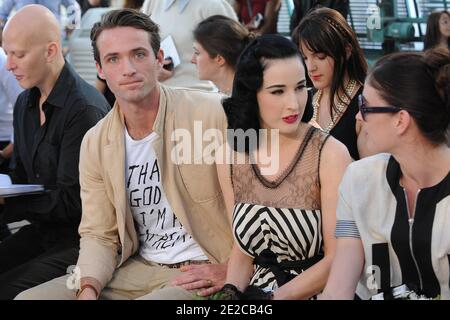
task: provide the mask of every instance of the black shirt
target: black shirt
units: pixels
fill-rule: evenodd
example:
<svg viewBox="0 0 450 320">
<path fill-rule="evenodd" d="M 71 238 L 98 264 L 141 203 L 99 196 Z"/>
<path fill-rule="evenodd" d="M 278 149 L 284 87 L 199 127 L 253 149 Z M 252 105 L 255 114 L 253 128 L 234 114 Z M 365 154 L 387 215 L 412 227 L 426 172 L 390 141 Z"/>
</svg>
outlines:
<svg viewBox="0 0 450 320">
<path fill-rule="evenodd" d="M 15 105 L 13 122 L 14 130 L 14 155 L 16 166 L 11 176 L 13 183 L 32 184 L 43 184 L 48 190 L 45 194 L 21 196 L 6 199 L 4 215 L 7 222 L 16 221 L 26 219 L 37 224 L 48 231 L 67 229 L 72 233 L 77 231 L 81 216 L 81 205 L 78 167 L 80 147 L 84 134 L 102 118 L 110 109 L 108 103 L 98 91 L 78 76 L 71 66 L 66 62 L 53 88 L 43 106 L 46 120 L 44 124 L 40 126 L 40 116 L 39 105 L 40 91 L 36 88 L 26 90 L 20 94 Z"/>
<path fill-rule="evenodd" d="M 330 130 L 330 134 L 335 138 L 344 144 L 347 148 L 351 156 L 355 161 L 360 159 L 359 153 L 357 147 L 356 120 L 356 116 L 359 111 L 358 102 L 358 96 L 363 92 L 363 87 L 361 86 L 357 93 L 353 98 L 341 117 L 338 121 L 336 125 Z"/>
<path fill-rule="evenodd" d="M 114 106 L 116 98 L 112 91 L 110 89 L 107 83 L 104 79 L 100 78 L 98 74 L 97 77 L 98 81 L 101 81 L 105 86 L 105 90 L 103 93 L 103 95 L 110 105 L 112 107 Z"/>
<path fill-rule="evenodd" d="M 449 213 L 450 206 L 448 200 L 450 196 L 450 172 L 447 173 L 446 177 L 434 186 L 422 188 L 417 192 L 416 203 L 412 222 L 409 218 L 406 192 L 400 181 L 402 174 L 400 165 L 393 156 L 391 156 L 386 171 L 386 177 L 393 195 L 396 200 L 396 210 L 391 232 L 391 243 L 401 270 L 402 282 L 415 291 L 430 297 L 435 297 L 442 294 L 441 289 L 445 287 L 439 277 L 439 268 L 447 274 L 447 289 L 450 282 L 448 277 L 450 266 L 450 259 L 449 248 L 442 247 L 448 242 L 443 239 L 448 239 L 448 229 Z M 439 253 L 446 253 L 449 264 L 445 265 L 435 260 L 443 256 Z M 437 236 L 441 230 L 446 230 L 447 237 L 441 239 Z M 440 246 L 444 251 L 438 250 Z M 393 264 L 388 262 L 388 266 Z"/>
</svg>

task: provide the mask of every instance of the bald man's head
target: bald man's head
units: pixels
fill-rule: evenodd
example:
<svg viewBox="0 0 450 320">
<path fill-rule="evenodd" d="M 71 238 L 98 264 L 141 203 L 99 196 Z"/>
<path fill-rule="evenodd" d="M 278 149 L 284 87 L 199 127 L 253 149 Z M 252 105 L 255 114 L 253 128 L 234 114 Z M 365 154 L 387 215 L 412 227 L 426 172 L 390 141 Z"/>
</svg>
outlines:
<svg viewBox="0 0 450 320">
<path fill-rule="evenodd" d="M 52 12 L 45 7 L 40 5 L 27 5 L 20 10 L 6 23 L 3 33 L 3 47 L 8 56 L 7 64 L 7 68 L 15 74 L 22 87 L 29 88 L 40 84 L 51 70 L 58 69 L 64 64 L 64 58 L 62 53 L 60 35 L 60 27 L 56 18 Z"/>
<path fill-rule="evenodd" d="M 60 44 L 60 26 L 54 14 L 47 8 L 41 5 L 27 5 L 17 12 L 6 24 L 3 33 L 4 37 L 8 37 L 9 33 L 16 38 L 26 38 L 30 43 L 37 44 L 46 44 L 49 42 L 55 42 Z"/>
</svg>

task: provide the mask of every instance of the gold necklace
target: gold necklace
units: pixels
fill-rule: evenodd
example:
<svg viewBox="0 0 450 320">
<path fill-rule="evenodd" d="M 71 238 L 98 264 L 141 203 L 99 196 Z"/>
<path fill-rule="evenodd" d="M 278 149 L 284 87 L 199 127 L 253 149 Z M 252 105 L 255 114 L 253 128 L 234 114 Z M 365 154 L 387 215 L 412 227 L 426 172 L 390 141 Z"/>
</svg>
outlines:
<svg viewBox="0 0 450 320">
<path fill-rule="evenodd" d="M 348 97 L 352 97 L 357 84 L 357 80 L 350 80 L 345 89 L 345 94 L 342 95 L 335 105 L 336 109 L 329 124 L 322 130 L 329 133 L 335 125 L 337 121 L 343 113 L 351 101 Z M 313 97 L 313 103 L 312 101 L 313 109 L 313 115 L 312 120 L 318 123 L 318 111 L 320 106 L 319 103 L 323 93 L 323 92 L 320 88 Z"/>
</svg>

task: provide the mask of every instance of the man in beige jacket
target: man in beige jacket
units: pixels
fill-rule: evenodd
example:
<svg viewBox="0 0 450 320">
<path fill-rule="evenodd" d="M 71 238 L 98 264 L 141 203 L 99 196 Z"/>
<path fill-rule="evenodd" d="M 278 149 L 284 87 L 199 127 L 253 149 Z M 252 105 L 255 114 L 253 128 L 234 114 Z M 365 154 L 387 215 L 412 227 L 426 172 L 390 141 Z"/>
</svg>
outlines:
<svg viewBox="0 0 450 320">
<path fill-rule="evenodd" d="M 58 278 L 20 294 L 17 299 L 138 299 L 192 299 L 196 294 L 209 295 L 219 290 L 224 283 L 227 261 L 232 244 L 231 232 L 214 164 L 206 164 L 197 158 L 186 162 L 186 155 L 192 154 L 190 147 L 203 149 L 205 143 L 197 131 L 200 125 L 202 130 L 215 130 L 223 133 L 226 128 L 226 120 L 218 94 L 185 89 L 177 89 L 161 86 L 156 79 L 163 60 L 158 27 L 146 14 L 124 9 L 109 12 L 92 28 L 91 37 L 99 75 L 106 79 L 117 100 L 115 107 L 101 122 L 86 134 L 82 144 L 80 158 L 80 181 L 83 212 L 80 227 L 80 253 L 74 275 Z M 195 141 L 183 141 L 181 150 L 176 138 L 182 136 L 184 140 L 190 132 Z M 78 287 L 77 276 L 82 279 Z M 79 287 L 77 291 L 67 289 Z"/>
</svg>

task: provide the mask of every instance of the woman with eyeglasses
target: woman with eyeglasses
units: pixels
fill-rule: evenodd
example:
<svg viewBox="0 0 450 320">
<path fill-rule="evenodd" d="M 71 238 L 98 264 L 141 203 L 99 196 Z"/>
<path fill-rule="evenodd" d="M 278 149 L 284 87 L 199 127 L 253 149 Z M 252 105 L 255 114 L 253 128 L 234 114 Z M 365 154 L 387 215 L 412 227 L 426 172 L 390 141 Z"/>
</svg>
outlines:
<svg viewBox="0 0 450 320">
<path fill-rule="evenodd" d="M 399 53 L 387 56 L 378 61 L 366 79 L 363 94 L 360 100 L 360 111 L 357 116 L 362 122 L 361 134 L 365 135 L 368 148 L 379 154 L 353 163 L 348 167 L 340 186 L 336 228 L 337 250 L 328 281 L 322 297 L 330 299 L 352 299 L 356 293 L 361 299 L 389 299 L 415 295 L 433 298 L 450 299 L 450 152 L 447 129 L 450 121 L 450 53 L 445 49 L 433 49 L 424 53 Z"/>
<path fill-rule="evenodd" d="M 367 64 L 355 33 L 350 27 L 345 19 L 338 11 L 327 8 L 318 8 L 309 13 L 294 30 L 292 36 L 301 51 L 309 76 L 316 91 L 312 100 L 314 111 L 311 123 L 318 126 L 346 145 L 353 159 L 358 160 L 361 156 L 366 155 L 364 148 L 364 141 L 358 141 L 360 126 L 355 117 L 358 111 L 358 104 L 357 97 L 362 91 L 362 87 L 367 71 Z"/>
</svg>

